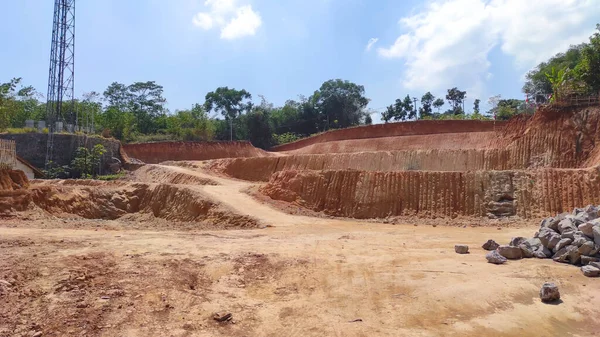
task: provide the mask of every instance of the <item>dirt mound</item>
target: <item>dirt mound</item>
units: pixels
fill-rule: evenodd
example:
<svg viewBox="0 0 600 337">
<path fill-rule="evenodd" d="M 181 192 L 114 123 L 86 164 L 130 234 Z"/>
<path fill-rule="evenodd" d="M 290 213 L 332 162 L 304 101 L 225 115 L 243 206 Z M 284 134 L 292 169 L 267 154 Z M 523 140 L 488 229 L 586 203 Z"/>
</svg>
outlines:
<svg viewBox="0 0 600 337">
<path fill-rule="evenodd" d="M 28 179 L 24 172 L 19 170 L 10 170 L 2 169 L 0 172 L 0 215 L 6 215 L 14 211 L 22 211 L 27 208 L 31 200 L 28 188 L 30 184 Z"/>
<path fill-rule="evenodd" d="M 401 172 L 376 172 L 345 170 L 333 171 L 283 171 L 275 173 L 268 184 L 259 191 L 275 200 L 280 200 L 294 203 L 315 211 L 324 212 L 329 215 L 360 218 L 384 218 L 389 216 L 412 215 L 427 217 L 486 216 L 496 216 L 500 217 L 516 215 L 526 218 L 536 218 L 548 213 L 557 213 L 567 211 L 582 205 L 600 203 L 600 169 L 569 170 L 551 169 L 524 171 L 488 171 L 454 172 L 409 171 Z"/>
<path fill-rule="evenodd" d="M 274 147 L 270 150 L 279 152 L 297 150 L 315 144 L 345 140 L 368 139 L 388 137 L 443 134 L 448 133 L 492 132 L 498 127 L 504 126 L 504 122 L 477 121 L 473 120 L 462 121 L 448 120 L 441 121 L 422 121 L 382 124 L 358 127 L 329 131 L 312 137 L 306 138 L 290 143 Z M 363 150 L 375 150 L 371 148 Z"/>
<path fill-rule="evenodd" d="M 267 152 L 254 147 L 248 142 L 158 142 L 152 143 L 129 144 L 123 145 L 123 149 L 129 157 L 135 158 L 147 163 L 156 164 L 167 161 L 204 160 L 223 158 L 252 157 L 259 157 L 272 155 Z"/>
<path fill-rule="evenodd" d="M 130 214 L 139 214 L 172 221 L 183 222 L 200 222 L 204 228 L 222 229 L 227 228 L 250 228 L 258 226 L 257 221 L 249 217 L 238 215 L 212 201 L 200 191 L 176 185 L 114 182 L 80 181 L 59 181 L 36 184 L 31 189 L 32 203 L 43 210 L 57 216 L 66 217 L 76 216 L 88 219 L 117 219 Z"/>
<path fill-rule="evenodd" d="M 152 165 L 145 165 L 133 172 L 131 174 L 128 178 L 130 180 L 151 183 L 183 184 L 186 185 L 218 185 L 218 183 L 213 180 L 206 178 L 170 170 L 160 166 Z"/>
</svg>

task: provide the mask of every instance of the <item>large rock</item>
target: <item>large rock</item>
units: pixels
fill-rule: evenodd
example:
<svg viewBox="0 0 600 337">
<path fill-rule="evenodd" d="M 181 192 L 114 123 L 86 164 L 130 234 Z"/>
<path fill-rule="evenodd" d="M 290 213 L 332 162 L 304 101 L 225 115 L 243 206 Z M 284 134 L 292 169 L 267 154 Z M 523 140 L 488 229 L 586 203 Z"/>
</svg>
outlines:
<svg viewBox="0 0 600 337">
<path fill-rule="evenodd" d="M 553 283 L 544 283 L 540 291 L 540 297 L 543 303 L 549 303 L 557 301 L 560 299 L 560 295 L 558 287 Z"/>
<path fill-rule="evenodd" d="M 557 232 L 558 230 L 558 224 L 560 221 L 559 219 L 552 217 L 542 220 L 540 227 L 541 228 L 547 228 L 552 230 L 553 231 Z"/>
<path fill-rule="evenodd" d="M 496 241 L 490 239 L 485 243 L 482 246 L 483 249 L 486 250 L 490 251 L 495 250 L 499 247 L 499 244 L 495 242 Z"/>
<path fill-rule="evenodd" d="M 586 217 L 581 215 L 581 212 L 580 214 L 576 216 L 572 215 L 566 215 L 565 218 L 566 219 L 570 220 L 573 226 L 577 227 L 578 225 L 583 223 L 587 221 L 585 219 Z M 560 222 L 559 224 L 559 232 L 560 230 Z"/>
<path fill-rule="evenodd" d="M 593 244 L 593 241 L 581 232 L 580 233 L 579 231 L 575 233 L 572 244 L 577 246 L 579 247 L 586 243 L 587 242 L 592 242 Z"/>
<path fill-rule="evenodd" d="M 469 249 L 468 245 L 455 245 L 455 252 L 459 254 L 467 254 L 469 250 Z"/>
<path fill-rule="evenodd" d="M 519 259 L 523 258 L 521 249 L 519 247 L 515 247 L 507 245 L 500 245 L 497 250 L 499 254 L 508 259 Z"/>
<path fill-rule="evenodd" d="M 594 242 L 590 241 L 589 241 L 585 243 L 578 248 L 578 252 L 582 255 L 589 256 L 591 256 L 595 254 L 591 254 L 595 251 L 595 246 Z"/>
<path fill-rule="evenodd" d="M 590 277 L 599 277 L 600 275 L 600 269 L 595 267 L 591 265 L 588 265 L 581 267 L 581 270 L 585 276 Z"/>
<path fill-rule="evenodd" d="M 542 244 L 548 248 L 548 249 L 553 250 L 556 245 L 560 242 L 561 238 L 557 233 L 550 233 L 550 234 L 542 238 L 541 236 L 540 239 L 542 240 Z M 544 243 L 544 239 L 547 239 L 545 245 Z"/>
<path fill-rule="evenodd" d="M 579 231 L 584 232 L 582 233 L 588 237 L 593 239 L 593 230 L 594 224 L 590 222 L 587 222 L 578 226 Z"/>
<path fill-rule="evenodd" d="M 515 237 L 513 238 L 512 238 L 509 244 L 510 246 L 517 247 L 521 244 L 527 240 L 527 238 L 523 237 Z"/>
<path fill-rule="evenodd" d="M 521 250 L 523 259 L 524 258 L 530 258 L 534 257 L 534 250 L 530 249 L 532 248 L 524 244 L 522 244 L 518 246 Z"/>
<path fill-rule="evenodd" d="M 573 231 L 577 230 L 577 228 L 574 223 L 575 222 L 574 219 L 571 218 L 567 218 L 559 222 L 558 227 L 558 232 L 562 234 L 563 232 L 568 231 Z"/>
<path fill-rule="evenodd" d="M 581 264 L 583 265 L 587 265 L 594 262 L 600 262 L 600 258 L 588 256 L 581 256 Z"/>
<path fill-rule="evenodd" d="M 575 235 L 576 231 L 573 229 L 568 229 L 564 231 L 563 231 L 561 235 L 561 239 L 565 239 L 567 238 L 573 240 L 575 239 Z"/>
<path fill-rule="evenodd" d="M 591 262 L 588 264 L 596 268 L 600 269 L 600 262 Z"/>
<path fill-rule="evenodd" d="M 600 226 L 594 226 L 592 232 L 593 230 L 593 234 L 594 242 L 598 245 L 600 245 Z"/>
<path fill-rule="evenodd" d="M 566 263 L 577 264 L 580 260 L 581 255 L 578 251 L 578 247 L 570 245 L 561 249 L 553 255 L 552 259 L 557 262 Z"/>
<path fill-rule="evenodd" d="M 588 205 L 588 206 L 584 208 L 584 211 L 587 215 L 590 221 L 596 219 L 600 217 L 599 210 L 600 212 L 600 208 L 596 206 L 592 205 Z"/>
<path fill-rule="evenodd" d="M 498 264 L 502 264 L 508 261 L 507 260 L 504 256 L 503 256 L 496 250 L 494 250 L 485 255 L 488 262 L 489 263 Z"/>
<path fill-rule="evenodd" d="M 552 252 L 547 248 L 543 246 L 540 246 L 540 248 L 534 252 L 534 257 L 542 259 L 552 257 Z"/>
<path fill-rule="evenodd" d="M 571 244 L 573 240 L 572 239 L 564 238 L 566 239 L 561 239 L 552 250 L 554 251 L 552 252 L 556 252 L 567 246 Z"/>
</svg>

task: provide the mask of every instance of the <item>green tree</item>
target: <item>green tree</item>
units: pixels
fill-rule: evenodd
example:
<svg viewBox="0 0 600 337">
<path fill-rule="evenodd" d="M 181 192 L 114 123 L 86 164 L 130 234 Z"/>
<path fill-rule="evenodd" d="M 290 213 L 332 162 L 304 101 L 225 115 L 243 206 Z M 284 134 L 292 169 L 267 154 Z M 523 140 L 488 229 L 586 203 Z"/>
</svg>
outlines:
<svg viewBox="0 0 600 337">
<path fill-rule="evenodd" d="M 100 167 L 102 157 L 106 152 L 106 150 L 102 144 L 96 144 L 91 151 L 85 147 L 79 147 L 76 151 L 75 157 L 71 164 L 72 168 L 78 173 L 80 177 L 85 178 L 96 177 Z"/>
<path fill-rule="evenodd" d="M 421 101 L 421 106 L 419 109 L 419 113 L 421 118 L 423 118 L 431 116 L 433 112 L 432 108 L 435 100 L 435 96 L 429 92 L 428 92 L 422 96 Z M 443 106 L 443 102 L 442 100 L 442 104 Z"/>
<path fill-rule="evenodd" d="M 357 125 L 364 119 L 364 111 L 369 101 L 365 96 L 365 91 L 363 86 L 347 81 L 337 79 L 324 82 L 320 88 L 313 96 L 317 110 L 321 115 L 325 124 L 325 129 L 338 128 L 344 128 Z"/>
<path fill-rule="evenodd" d="M 365 116 L 364 123 L 366 125 L 372 125 L 373 121 L 372 122 L 372 118 L 370 114 L 368 114 Z"/>
<path fill-rule="evenodd" d="M 440 113 L 441 106 L 442 108 L 445 103 L 444 100 L 441 98 L 437 98 L 433 103 L 433 107 L 437 109 L 436 113 L 440 114 L 438 113 Z"/>
<path fill-rule="evenodd" d="M 208 141 L 214 139 L 216 128 L 215 124 L 208 116 L 203 106 L 199 104 L 193 105 L 191 110 L 181 110 L 177 111 L 172 115 L 167 117 L 167 133 L 171 135 L 176 139 L 190 141 L 197 141 L 201 140 Z"/>
<path fill-rule="evenodd" d="M 526 74 L 526 80 L 521 91 L 529 95 L 541 94 L 546 95 L 552 93 L 552 85 L 546 75 L 547 73 L 551 73 L 553 68 L 558 70 L 563 69 L 574 69 L 581 62 L 582 56 L 582 51 L 585 47 L 585 43 L 580 45 L 572 46 L 564 53 L 557 54 L 546 62 L 542 62 Z"/>
<path fill-rule="evenodd" d="M 480 113 L 480 104 L 481 100 L 479 99 L 475 99 L 474 104 L 473 110 L 474 114 L 479 115 Z"/>
<path fill-rule="evenodd" d="M 409 120 L 416 118 L 416 113 L 415 108 L 413 104 L 413 99 L 408 95 L 404 98 L 403 102 L 403 106 L 406 115 Z"/>
<path fill-rule="evenodd" d="M 578 78 L 586 84 L 590 92 L 597 94 L 600 92 L 600 23 L 596 27 L 597 31 L 590 37 L 590 43 L 584 46 L 581 51 L 581 61 L 576 67 L 576 71 Z"/>
<path fill-rule="evenodd" d="M 386 109 L 382 114 L 382 118 L 386 124 L 387 123 L 392 120 L 400 121 L 407 119 L 407 114 L 405 110 L 403 101 L 399 99 L 396 99 L 394 104 L 392 104 L 386 108 Z"/>
<path fill-rule="evenodd" d="M 245 90 L 237 90 L 233 88 L 231 89 L 227 87 L 219 87 L 214 91 L 208 93 L 205 97 L 205 109 L 208 111 L 215 111 L 220 113 L 224 116 L 225 120 L 229 122 L 230 134 L 230 140 L 233 140 L 233 123 L 236 118 L 244 112 L 251 110 L 252 106 L 251 100 L 252 96 Z"/>
<path fill-rule="evenodd" d="M 447 113 L 456 115 L 460 114 L 464 114 L 464 110 L 462 106 L 464 101 L 466 97 L 466 91 L 462 91 L 455 87 L 447 91 L 446 99 L 450 105 L 451 109 L 447 111 Z"/>
</svg>

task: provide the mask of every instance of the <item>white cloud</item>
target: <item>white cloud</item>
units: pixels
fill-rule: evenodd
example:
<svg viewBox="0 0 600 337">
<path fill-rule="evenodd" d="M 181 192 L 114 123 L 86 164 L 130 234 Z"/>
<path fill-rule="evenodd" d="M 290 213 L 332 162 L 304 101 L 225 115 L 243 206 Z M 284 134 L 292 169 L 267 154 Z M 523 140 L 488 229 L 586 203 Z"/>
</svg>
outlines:
<svg viewBox="0 0 600 337">
<path fill-rule="evenodd" d="M 255 35 L 257 30 L 262 24 L 262 20 L 259 13 L 253 10 L 251 5 L 238 5 L 236 0 L 206 0 L 204 4 L 210 10 L 206 12 L 200 12 L 193 16 L 192 23 L 196 26 L 205 30 L 209 30 L 215 27 L 220 27 L 221 31 L 220 37 L 223 39 L 235 39 L 247 36 L 251 36 Z"/>
<path fill-rule="evenodd" d="M 365 52 L 366 50 L 367 52 L 371 50 L 373 46 L 377 43 L 379 39 L 377 38 L 370 38 L 365 48 Z"/>
<path fill-rule="evenodd" d="M 245 36 L 250 36 L 255 35 L 256 31 L 262 24 L 261 17 L 257 13 L 252 10 L 250 5 L 238 8 L 236 12 L 236 16 L 222 29 L 221 34 L 221 38 L 228 39 L 233 39 Z"/>
<path fill-rule="evenodd" d="M 514 58 L 516 64 L 519 69 L 526 70 L 555 54 L 566 49 L 569 45 L 586 41 L 594 29 L 597 10 L 600 6 L 600 0 L 545 0 L 541 1 L 503 0 L 437 0 L 428 4 L 421 13 L 401 18 L 399 22 L 404 31 L 391 46 L 378 49 L 379 55 L 385 58 L 399 58 L 405 60 L 406 68 L 402 81 L 405 87 L 412 89 L 437 90 L 463 84 L 478 92 L 492 76 L 489 71 L 490 65 L 488 55 L 495 46 L 499 46 L 503 53 Z"/>
</svg>

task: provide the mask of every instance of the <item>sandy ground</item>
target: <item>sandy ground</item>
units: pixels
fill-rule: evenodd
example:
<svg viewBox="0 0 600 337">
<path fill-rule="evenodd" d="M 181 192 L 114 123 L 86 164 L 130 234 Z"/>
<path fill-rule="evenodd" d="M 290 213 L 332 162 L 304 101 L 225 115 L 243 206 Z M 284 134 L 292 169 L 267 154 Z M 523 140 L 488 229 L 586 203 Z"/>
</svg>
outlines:
<svg viewBox="0 0 600 337">
<path fill-rule="evenodd" d="M 591 336 L 600 335 L 600 281 L 583 276 L 577 267 L 536 259 L 515 261 L 499 266 L 488 264 L 480 247 L 489 238 L 505 244 L 514 236 L 532 236 L 535 227 L 509 228 L 462 228 L 382 224 L 287 215 L 242 193 L 248 183 L 210 176 L 222 185 L 189 187 L 202 190 L 233 210 L 257 217 L 270 227 L 254 230 L 204 231 L 160 231 L 109 229 L 98 226 L 96 230 L 40 229 L 39 220 L 33 220 L 25 227 L 11 228 L 15 220 L 0 220 L 0 336 L 108 336 Z M 540 303 L 538 289 L 546 281 L 556 282 L 561 289 L 562 303 L 554 305 Z M 233 314 L 233 321 L 218 323 L 212 317 L 215 312 L 227 312 Z M 472 253 L 463 256 L 453 252 L 456 243 L 469 244 Z M 181 168 L 174 168 L 188 174 L 205 174 Z"/>
</svg>

